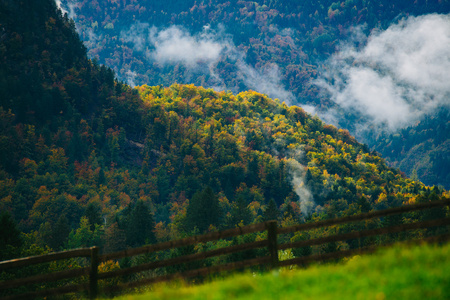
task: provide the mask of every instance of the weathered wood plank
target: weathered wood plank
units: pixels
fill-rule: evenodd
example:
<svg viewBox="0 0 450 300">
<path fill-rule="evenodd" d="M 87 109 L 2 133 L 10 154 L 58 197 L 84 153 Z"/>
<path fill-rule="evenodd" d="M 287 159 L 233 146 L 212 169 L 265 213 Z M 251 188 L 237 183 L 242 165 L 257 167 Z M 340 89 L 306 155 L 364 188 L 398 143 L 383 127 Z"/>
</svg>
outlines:
<svg viewBox="0 0 450 300">
<path fill-rule="evenodd" d="M 450 199 L 443 200 L 403 206 L 384 210 L 377 211 L 355 215 L 332 219 L 311 223 L 306 223 L 283 228 L 278 228 L 278 234 L 283 234 L 306 230 L 347 223 L 351 222 L 360 221 L 366 220 L 378 217 L 383 217 L 402 213 L 422 210 L 437 207 L 443 206 L 450 205 Z"/>
<path fill-rule="evenodd" d="M 0 262 L 0 271 L 6 270 L 6 269 L 19 267 L 28 266 L 36 264 L 50 262 L 65 259 L 79 257 L 90 257 L 91 253 L 90 248 L 80 248 L 82 249 L 77 249 L 59 252 L 36 256 L 21 258 L 10 260 Z"/>
<path fill-rule="evenodd" d="M 149 245 L 143 247 L 125 250 L 113 253 L 104 254 L 99 257 L 99 260 L 103 262 L 109 260 L 119 259 L 121 258 L 150 253 L 185 246 L 217 240 L 261 231 L 265 230 L 265 223 L 261 223 L 257 224 L 249 225 L 248 226 L 210 233 L 202 235 L 190 237 L 182 239 L 160 243 L 159 244 Z"/>
<path fill-rule="evenodd" d="M 186 263 L 217 256 L 248 250 L 253 249 L 261 248 L 267 246 L 267 240 L 262 240 L 264 241 L 259 241 L 237 245 L 221 248 L 193 254 L 178 257 L 170 259 L 153 262 L 127 268 L 99 274 L 99 279 L 105 279 L 120 276 L 146 271 L 158 268 L 166 267 L 179 264 Z"/>
<path fill-rule="evenodd" d="M 308 246 L 319 245 L 331 242 L 353 239 L 362 238 L 371 236 L 375 236 L 385 234 L 403 232 L 408 230 L 428 228 L 438 226 L 450 225 L 450 218 L 442 218 L 442 219 L 426 221 L 415 223 L 405 224 L 399 225 L 383 228 L 379 228 L 348 233 L 306 240 L 282 244 L 278 248 L 279 250 L 283 250 L 291 248 L 295 248 Z"/>
</svg>

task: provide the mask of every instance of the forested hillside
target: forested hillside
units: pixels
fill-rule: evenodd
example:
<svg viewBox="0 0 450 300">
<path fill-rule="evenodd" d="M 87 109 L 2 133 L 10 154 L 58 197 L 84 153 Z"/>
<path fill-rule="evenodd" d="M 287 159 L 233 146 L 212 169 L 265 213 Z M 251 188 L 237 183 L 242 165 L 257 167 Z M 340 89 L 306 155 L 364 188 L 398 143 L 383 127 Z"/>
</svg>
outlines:
<svg viewBox="0 0 450 300">
<path fill-rule="evenodd" d="M 2 0 L 0 4 L 0 102 L 0 192 L 2 259 L 25 255 L 22 251 L 30 251 L 32 255 L 41 252 L 47 247 L 57 250 L 63 247 L 78 247 L 81 243 L 69 245 L 67 239 L 71 230 L 79 227 L 81 216 L 94 212 L 95 220 L 90 216 L 91 223 L 101 223 L 99 205 L 87 203 L 94 195 L 88 196 L 88 190 L 78 183 L 76 174 L 82 165 L 87 163 L 96 170 L 95 177 L 102 182 L 105 178 L 105 166 L 113 168 L 115 161 L 113 144 L 121 132 L 127 131 L 127 137 L 134 138 L 143 129 L 141 121 L 142 114 L 139 108 L 143 106 L 137 93 L 128 86 L 114 80 L 114 72 L 87 59 L 86 50 L 76 33 L 74 23 L 58 11 L 53 0 L 35 2 L 31 0 L 16 1 Z M 120 166 L 133 165 L 133 160 L 129 159 Z M 27 232 L 27 236 L 19 235 L 20 231 Z M 97 243 L 84 240 L 82 244 Z M 95 195 L 102 190 L 96 188 Z M 15 227 L 14 223 L 18 224 L 19 231 Z"/>
<path fill-rule="evenodd" d="M 174 1 L 93 1 L 63 0 L 58 2 L 76 22 L 78 31 L 88 47 L 88 55 L 111 67 L 121 79 L 133 85 L 142 84 L 170 86 L 174 82 L 189 83 L 217 90 L 230 90 L 237 93 L 251 89 L 285 101 L 289 104 L 300 104 L 309 111 L 314 111 L 335 125 L 347 129 L 354 135 L 368 143 L 371 148 L 383 153 L 392 166 L 399 167 L 410 176 L 415 168 L 419 178 L 428 184 L 439 184 L 448 188 L 448 170 L 437 170 L 434 166 L 446 164 L 442 157 L 449 157 L 448 147 L 433 145 L 441 154 L 435 155 L 429 151 L 418 151 L 406 152 L 397 147 L 386 151 L 376 139 L 396 143 L 388 137 L 404 127 L 412 126 L 421 121 L 422 117 L 386 130 L 385 123 L 401 123 L 391 119 L 402 119 L 409 109 L 416 110 L 416 115 L 426 114 L 425 118 L 432 118 L 444 128 L 448 119 L 435 118 L 435 110 L 426 111 L 424 103 L 436 101 L 434 95 L 414 106 L 409 98 L 413 92 L 419 98 L 423 90 L 413 85 L 409 93 L 404 93 L 406 107 L 389 118 L 379 111 L 370 112 L 365 103 L 354 102 L 348 95 L 344 95 L 345 103 L 336 100 L 334 93 L 343 91 L 333 87 L 331 92 L 318 82 L 329 73 L 340 72 L 346 66 L 334 66 L 333 54 L 343 52 L 350 43 L 358 51 L 367 44 L 367 36 L 375 34 L 409 18 L 431 14 L 448 14 L 450 10 L 449 0 L 417 1 L 369 1 L 365 0 L 275 1 L 271 0 L 245 1 Z M 412 32 L 404 32 L 412 41 L 399 40 L 383 50 L 392 56 L 392 46 L 401 45 L 409 63 L 415 62 L 420 65 L 420 56 L 423 51 L 415 48 L 425 39 L 418 37 L 416 43 Z M 384 79 L 377 88 L 373 79 L 374 89 L 363 88 L 361 102 L 374 102 L 372 93 L 379 94 L 378 106 L 383 106 L 388 97 L 384 94 L 391 78 L 384 72 L 380 73 Z M 369 61 L 368 65 L 373 67 L 373 72 L 380 72 L 379 61 Z M 393 92 L 393 97 L 405 88 L 405 82 L 401 81 Z M 446 53 L 437 55 L 444 64 L 450 63 Z M 328 88 L 341 78 L 328 78 Z M 434 59 L 432 54 L 424 60 L 425 66 Z M 398 58 L 392 58 L 387 64 L 394 65 Z M 422 138 L 411 133 L 412 140 Z M 426 164 L 418 165 L 418 161 L 430 161 Z M 448 89 L 445 102 L 448 110 Z M 428 29 L 437 32 L 436 25 Z M 347 84 L 351 78 L 344 78 L 343 82 Z M 411 146 L 421 147 L 419 142 Z M 445 31 L 448 39 L 448 24 Z"/>
<path fill-rule="evenodd" d="M 236 94 L 176 83 L 168 87 L 143 85 L 133 89 L 117 80 L 112 70 L 87 58 L 86 50 L 75 32 L 74 23 L 60 12 L 52 0 L 41 1 L 25 0 L 16 1 L 0 0 L 0 93 L 1 97 L 0 118 L 0 176 L 1 242 L 0 260 L 48 251 L 97 245 L 107 252 L 193 234 L 271 219 L 278 219 L 281 226 L 301 222 L 357 213 L 410 203 L 433 200 L 448 196 L 447 192 L 407 178 L 399 170 L 390 168 L 380 156 L 358 142 L 346 131 L 324 123 L 318 117 L 312 117 L 302 109 L 253 91 L 247 91 Z"/>
<path fill-rule="evenodd" d="M 403 129 L 397 133 L 387 136 L 383 136 L 377 139 L 374 146 L 379 150 L 383 157 L 388 157 L 394 166 L 401 169 L 413 178 L 420 178 L 422 182 L 428 185 L 438 182 L 447 188 L 450 187 L 450 111 L 443 109 L 434 116 L 430 116 L 425 119 L 414 126 Z"/>
</svg>

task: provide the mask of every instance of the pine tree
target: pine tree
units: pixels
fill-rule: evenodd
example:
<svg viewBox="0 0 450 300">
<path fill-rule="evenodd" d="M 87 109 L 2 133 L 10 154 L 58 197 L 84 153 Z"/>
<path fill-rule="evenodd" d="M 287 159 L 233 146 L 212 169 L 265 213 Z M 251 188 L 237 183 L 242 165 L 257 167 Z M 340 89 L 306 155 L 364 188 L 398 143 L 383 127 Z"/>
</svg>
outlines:
<svg viewBox="0 0 450 300">
<path fill-rule="evenodd" d="M 0 215 L 0 241 L 1 245 L 0 248 L 0 260 L 5 260 L 13 257 L 18 255 L 18 250 L 22 245 L 23 242 L 20 236 L 20 232 L 17 227 L 16 223 L 9 213 L 7 211 L 3 211 Z"/>
<path fill-rule="evenodd" d="M 128 218 L 128 222 L 126 230 L 126 234 L 127 244 L 132 247 L 138 247 L 146 244 L 155 243 L 156 239 L 154 232 L 155 224 L 153 217 L 149 208 L 142 200 L 138 200 L 135 206 L 132 210 Z"/>
<path fill-rule="evenodd" d="M 68 219 L 67 219 L 66 215 L 61 215 L 54 226 L 52 234 L 52 239 L 50 243 L 49 244 L 52 249 L 57 250 L 61 249 L 64 245 L 66 242 L 71 230 Z"/>
<path fill-rule="evenodd" d="M 264 212 L 264 219 L 265 221 L 274 220 L 278 220 L 280 213 L 273 198 L 269 201 L 269 203 L 265 211 Z"/>
<path fill-rule="evenodd" d="M 90 202 L 92 203 L 89 203 L 85 211 L 85 215 L 87 218 L 90 225 L 90 230 L 93 231 L 95 230 L 95 225 L 101 225 L 103 220 L 102 219 L 100 206 L 96 203 Z"/>
<path fill-rule="evenodd" d="M 195 193 L 189 203 L 186 213 L 186 220 L 185 225 L 187 231 L 191 231 L 197 228 L 200 232 L 204 232 L 208 229 L 210 225 L 219 226 L 221 223 L 222 212 L 220 207 L 218 198 L 210 187 L 206 187 L 203 191 Z"/>
</svg>

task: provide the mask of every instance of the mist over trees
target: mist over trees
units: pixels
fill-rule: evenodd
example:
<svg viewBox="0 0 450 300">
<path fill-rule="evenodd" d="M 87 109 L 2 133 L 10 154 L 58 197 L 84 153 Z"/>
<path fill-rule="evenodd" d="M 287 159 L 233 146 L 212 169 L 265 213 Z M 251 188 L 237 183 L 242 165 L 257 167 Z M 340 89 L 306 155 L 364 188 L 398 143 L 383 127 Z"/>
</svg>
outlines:
<svg viewBox="0 0 450 300">
<path fill-rule="evenodd" d="M 133 86 L 145 84 L 170 86 L 174 82 L 189 83 L 217 90 L 231 90 L 234 94 L 251 89 L 285 101 L 288 105 L 297 104 L 329 123 L 349 131 L 388 159 L 392 166 L 399 166 L 410 177 L 414 170 L 419 178 L 431 185 L 440 184 L 449 188 L 446 178 L 449 172 L 443 174 L 432 167 L 447 163 L 442 157 L 448 157 L 448 148 L 443 144 L 433 146 L 443 155 L 435 155 L 433 150 L 407 152 L 397 147 L 385 152 L 377 139 L 395 143 L 390 136 L 405 127 L 413 127 L 425 118 L 433 118 L 442 107 L 448 111 L 449 86 L 445 83 L 450 63 L 448 15 L 450 5 L 448 1 L 377 1 L 355 0 L 339 1 L 323 0 L 310 2 L 274 1 L 205 1 L 189 2 L 171 1 L 169 5 L 164 1 L 103 1 L 91 3 L 73 0 L 64 0 L 59 3 L 76 22 L 78 31 L 88 50 L 88 55 L 111 67 L 120 78 Z M 440 127 L 445 126 L 446 120 L 439 117 Z M 403 70 L 410 70 L 402 75 Z"/>
</svg>

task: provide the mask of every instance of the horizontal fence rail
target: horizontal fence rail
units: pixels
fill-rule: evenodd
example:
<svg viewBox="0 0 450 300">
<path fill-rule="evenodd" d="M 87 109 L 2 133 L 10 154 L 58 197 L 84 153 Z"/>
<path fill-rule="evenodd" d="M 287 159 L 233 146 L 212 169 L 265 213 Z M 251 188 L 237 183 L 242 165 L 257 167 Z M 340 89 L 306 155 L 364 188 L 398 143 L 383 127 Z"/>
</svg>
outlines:
<svg viewBox="0 0 450 300">
<path fill-rule="evenodd" d="M 81 249 L 77 249 L 42 255 L 22 258 L 5 261 L 0 262 L 0 271 L 6 270 L 6 269 L 32 265 L 55 261 L 64 259 L 80 257 L 91 257 L 91 248 L 83 248 Z"/>
<path fill-rule="evenodd" d="M 0 273 L 20 268 L 67 259 L 76 259 L 83 258 L 85 262 L 89 261 L 89 266 L 14 279 L 0 282 L 0 299 L 29 299 L 71 293 L 88 292 L 89 298 L 94 299 L 99 295 L 99 285 L 103 294 L 174 279 L 201 278 L 217 273 L 259 266 L 270 268 L 295 265 L 305 265 L 309 263 L 342 258 L 347 256 L 375 251 L 379 245 L 373 245 L 351 249 L 339 250 L 328 253 L 314 253 L 280 261 L 278 255 L 279 251 L 298 248 L 325 245 L 329 243 L 361 239 L 378 236 L 401 233 L 412 230 L 423 230 L 437 227 L 444 228 L 439 235 L 420 239 L 434 241 L 447 241 L 450 237 L 449 229 L 450 217 L 409 223 L 343 233 L 336 232 L 332 235 L 282 243 L 278 243 L 282 236 L 291 235 L 301 232 L 355 222 L 442 207 L 450 206 L 450 199 L 410 205 L 362 214 L 279 228 L 276 221 L 270 221 L 156 244 L 100 255 L 97 247 L 78 249 L 0 262 Z M 167 251 L 227 239 L 228 243 L 225 247 L 167 258 Z M 140 264 L 99 273 L 98 264 L 137 256 L 143 257 Z M 78 284 L 68 282 L 63 286 L 8 295 L 2 292 L 22 287 L 50 283 L 56 283 L 61 280 L 76 280 Z M 229 262 L 225 261 L 214 266 L 201 265 L 208 259 L 228 256 L 253 251 L 251 255 L 245 259 Z M 262 239 L 229 245 L 230 238 L 265 232 Z M 167 268 L 178 266 L 187 266 L 193 264 L 183 271 L 170 272 Z M 157 257 L 160 252 L 163 258 Z M 128 280 L 133 276 L 135 280 Z"/>
<path fill-rule="evenodd" d="M 48 274 L 32 276 L 31 277 L 21 278 L 4 282 L 0 282 L 0 289 L 6 289 L 15 288 L 20 286 L 33 284 L 43 282 L 51 282 L 83 276 L 88 276 L 90 272 L 90 268 L 81 268 L 77 269 L 74 269 L 61 271 Z"/>
<path fill-rule="evenodd" d="M 423 229 L 431 227 L 440 226 L 450 225 L 450 218 L 442 218 L 442 219 L 426 221 L 422 222 L 415 223 L 405 224 L 383 228 L 379 228 L 348 233 L 341 234 L 325 237 L 294 242 L 290 243 L 282 244 L 278 246 L 278 250 L 283 250 L 291 248 L 296 248 L 308 246 L 319 245 L 327 243 L 347 240 L 380 235 L 383 234 L 397 233 L 415 229 Z"/>
<path fill-rule="evenodd" d="M 222 231 L 220 231 L 197 236 L 190 237 L 178 240 L 165 242 L 153 245 L 150 245 L 138 248 L 124 250 L 118 252 L 101 255 L 99 258 L 100 261 L 106 261 L 116 259 L 144 254 L 170 249 L 202 243 L 243 235 L 263 231 L 265 228 L 265 223 L 260 223 Z"/>
<path fill-rule="evenodd" d="M 306 223 L 283 228 L 279 228 L 277 232 L 280 234 L 289 233 L 305 230 L 320 228 L 322 227 L 343 224 L 352 222 L 361 221 L 372 219 L 378 217 L 384 217 L 408 212 L 419 211 L 421 210 L 450 205 L 450 199 L 443 200 L 402 206 L 394 208 L 349 216 L 344 217 L 325 220 L 312 223 Z"/>
<path fill-rule="evenodd" d="M 99 279 L 105 279 L 120 276 L 126 275 L 139 272 L 146 271 L 158 268 L 176 265 L 182 263 L 191 262 L 216 256 L 229 254 L 242 251 L 266 247 L 268 243 L 266 239 L 262 241 L 259 241 L 221 248 L 198 253 L 182 256 L 175 258 L 148 263 L 136 266 L 109 272 L 99 274 Z"/>
</svg>

